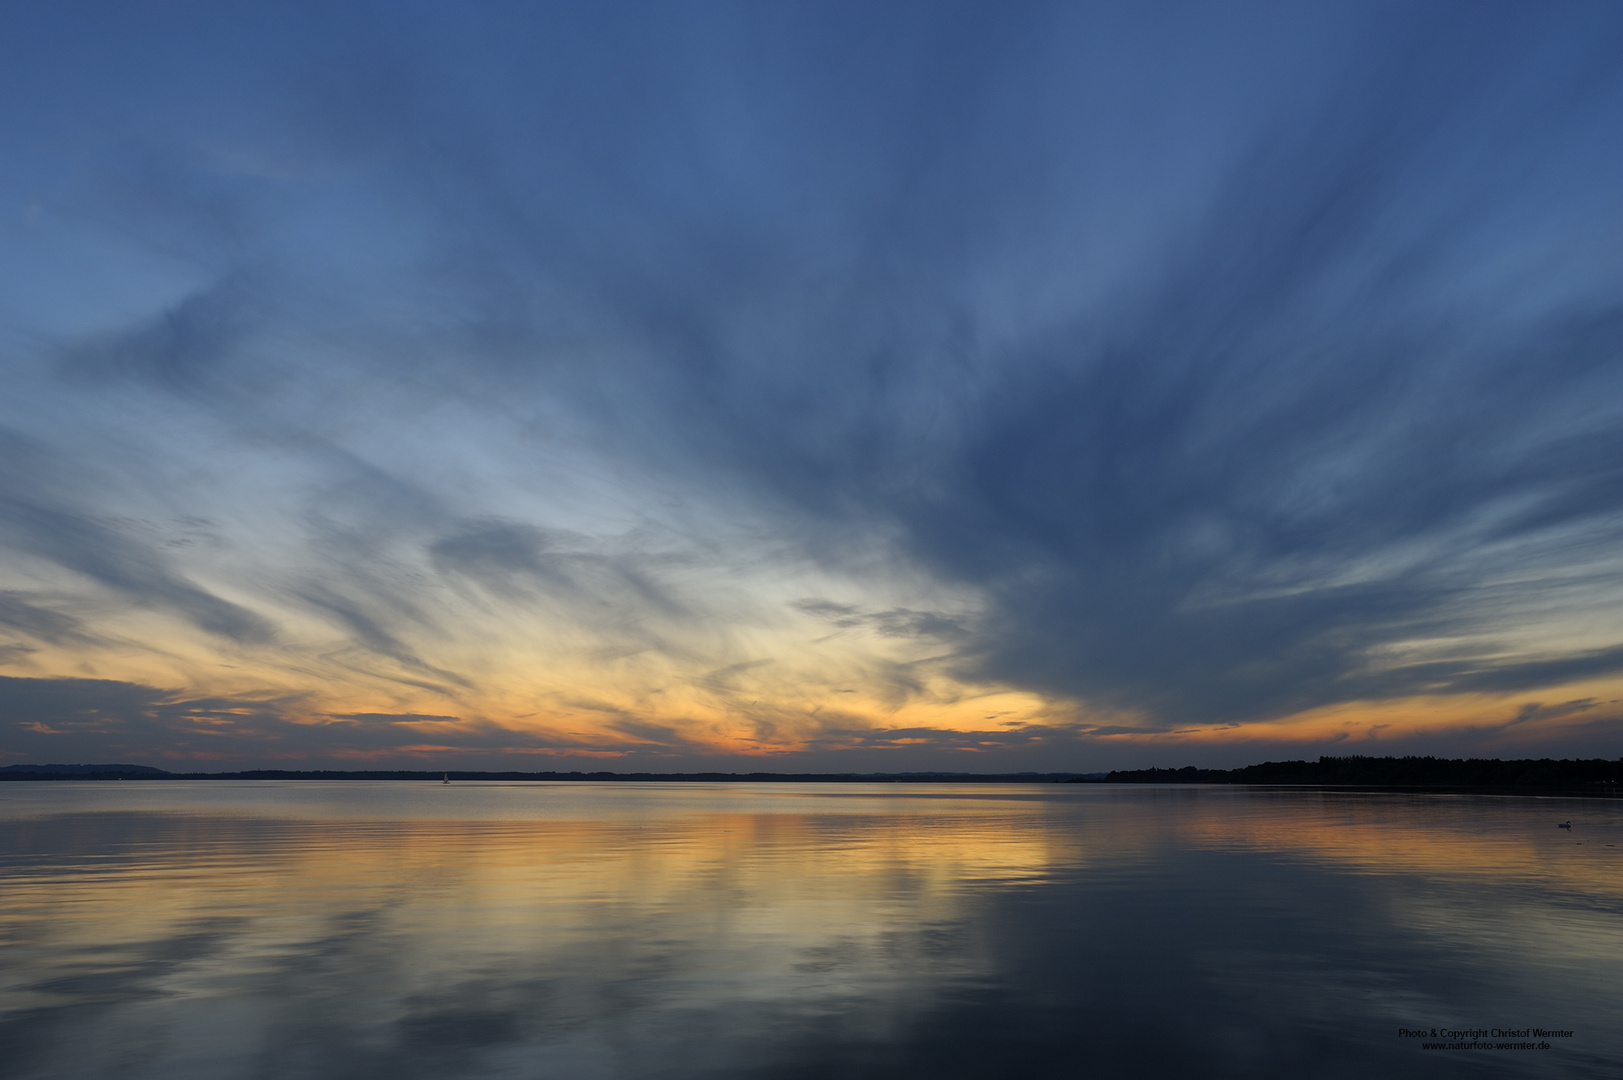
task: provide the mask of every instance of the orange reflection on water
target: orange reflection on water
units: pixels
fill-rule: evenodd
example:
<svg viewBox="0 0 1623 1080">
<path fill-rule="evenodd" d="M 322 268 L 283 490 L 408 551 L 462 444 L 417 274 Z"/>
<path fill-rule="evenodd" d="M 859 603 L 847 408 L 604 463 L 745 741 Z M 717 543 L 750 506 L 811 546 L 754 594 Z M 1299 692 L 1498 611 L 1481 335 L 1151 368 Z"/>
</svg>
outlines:
<svg viewBox="0 0 1623 1080">
<path fill-rule="evenodd" d="M 1623 900 L 1623 840 L 1616 800 L 1540 799 L 1521 797 L 1369 794 L 1346 792 L 1277 792 L 1273 807 L 1267 801 L 1221 804 L 1221 811 L 1186 815 L 1179 829 L 1191 844 L 1220 849 L 1246 848 L 1309 857 L 1368 874 L 1399 873 L 1433 876 L 1468 876 L 1495 882 L 1540 882 L 1599 899 Z M 1559 821 L 1577 819 L 1572 831 L 1555 828 Z"/>
<path fill-rule="evenodd" d="M 973 947 L 944 954 L 930 947 L 929 935 L 962 920 L 979 886 L 1036 879 L 1057 859 L 1076 861 L 1075 844 L 1040 825 L 1041 806 L 1016 801 L 920 799 L 898 814 L 894 800 L 828 799 L 824 791 L 718 789 L 704 800 L 687 785 L 568 785 L 490 786 L 365 785 L 357 800 L 324 805 L 320 785 L 287 786 L 272 800 L 241 784 L 246 805 L 230 807 L 225 785 L 163 785 L 123 792 L 149 806 L 12 820 L 12 864 L 0 925 L 16 973 L 34 962 L 56 964 L 58 979 L 0 982 L 0 1011 L 51 1005 L 54 985 L 92 967 L 132 967 L 198 942 L 199 958 L 175 964 L 163 977 L 162 993 L 189 998 L 224 995 L 351 949 L 399 949 L 409 966 L 367 958 L 361 967 L 390 970 L 391 995 L 411 995 L 516 965 L 549 978 L 615 971 L 657 987 L 666 954 L 682 953 L 680 999 L 716 994 L 795 999 L 973 976 L 985 961 Z M 164 802 L 159 787 L 174 789 L 179 805 Z"/>
<path fill-rule="evenodd" d="M 2 1067 L 21 1077 L 128 1075 L 806 1076 L 851 1073 L 853 1063 L 912 1060 L 916 1076 L 942 1076 L 942 1045 L 962 1075 L 994 1075 L 971 1056 L 991 1039 L 1000 1066 L 1038 1039 L 1050 1074 L 1073 1072 L 1079 1029 L 1102 1041 L 1120 1032 L 1116 1075 L 1133 1075 L 1159 1040 L 1176 1044 L 1152 1074 L 1171 1075 L 1239 1029 L 1245 1041 L 1227 1072 L 1256 1076 L 1251 1049 L 1302 1031 L 1302 1051 L 1268 1075 L 1299 1075 L 1326 1043 L 1386 1064 L 1371 1075 L 1421 1075 L 1426 1062 L 1392 1041 L 1393 1026 L 1413 1017 L 1559 1022 L 1586 1031 L 1585 1061 L 1622 1061 L 1609 1033 L 1623 936 L 1614 850 L 1593 846 L 1617 830 L 1623 807 L 1570 801 L 1433 799 L 1218 787 L 1079 786 L 291 783 L 15 784 L 0 792 L 0 1023 L 34 1041 Z M 793 1071 L 828 1045 L 844 1046 L 819 1066 Z M 1556 814 L 1573 818 L 1573 833 L 1553 829 Z"/>
</svg>

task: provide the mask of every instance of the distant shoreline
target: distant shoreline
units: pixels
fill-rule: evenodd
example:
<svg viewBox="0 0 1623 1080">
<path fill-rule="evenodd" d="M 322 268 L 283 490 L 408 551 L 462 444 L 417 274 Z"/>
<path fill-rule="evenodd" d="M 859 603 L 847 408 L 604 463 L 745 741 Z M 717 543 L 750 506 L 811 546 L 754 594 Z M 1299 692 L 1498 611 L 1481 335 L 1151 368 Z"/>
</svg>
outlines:
<svg viewBox="0 0 1623 1080">
<path fill-rule="evenodd" d="M 1058 783 L 1102 779 L 1104 774 L 1081 774 L 1072 772 L 996 774 L 972 773 L 753 773 L 696 772 L 692 773 L 543 771 L 539 772 L 447 770 L 255 770 L 209 773 L 176 773 L 144 766 L 98 765 L 53 766 L 19 765 L 0 768 L 0 781 L 163 780 L 261 780 L 474 781 L 591 782 L 792 782 L 809 783 L 874 782 L 917 783 Z"/>
<path fill-rule="evenodd" d="M 0 781 L 212 780 L 439 781 L 473 782 L 878 783 L 958 783 L 1043 784 L 1064 783 L 1259 786 L 1424 793 L 1547 794 L 1616 797 L 1623 786 L 1623 759 L 1445 759 L 1430 757 L 1325 757 L 1312 761 L 1265 762 L 1228 771 L 1200 768 L 1119 770 L 1103 773 L 962 773 L 940 772 L 876 773 L 677 772 L 406 770 L 297 770 L 263 769 L 222 772 L 172 772 L 147 766 L 120 764 L 25 764 L 0 767 Z"/>
<path fill-rule="evenodd" d="M 1200 768 L 1120 770 L 1105 774 L 1104 783 L 1298 786 L 1416 791 L 1468 791 L 1485 793 L 1617 795 L 1623 780 L 1623 759 L 1453 759 L 1413 756 L 1402 757 L 1324 756 L 1315 761 L 1266 762 L 1230 770 L 1209 770 Z"/>
</svg>

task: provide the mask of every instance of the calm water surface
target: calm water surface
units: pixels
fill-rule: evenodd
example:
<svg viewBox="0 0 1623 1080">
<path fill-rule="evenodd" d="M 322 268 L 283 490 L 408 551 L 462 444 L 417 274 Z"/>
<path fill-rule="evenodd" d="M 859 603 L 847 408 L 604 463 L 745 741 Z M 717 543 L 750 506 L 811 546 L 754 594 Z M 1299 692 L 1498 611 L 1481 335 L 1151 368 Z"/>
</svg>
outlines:
<svg viewBox="0 0 1623 1080">
<path fill-rule="evenodd" d="M 1446 1076 L 1620 1077 L 1623 1059 L 1623 802 L 1064 785 L 1032 786 L 125 782 L 3 784 L 0 798 L 0 1077 L 521 1077 Z M 1429 1050 L 1398 1028 L 1534 1028 L 1572 1030 L 1545 1050 Z"/>
</svg>

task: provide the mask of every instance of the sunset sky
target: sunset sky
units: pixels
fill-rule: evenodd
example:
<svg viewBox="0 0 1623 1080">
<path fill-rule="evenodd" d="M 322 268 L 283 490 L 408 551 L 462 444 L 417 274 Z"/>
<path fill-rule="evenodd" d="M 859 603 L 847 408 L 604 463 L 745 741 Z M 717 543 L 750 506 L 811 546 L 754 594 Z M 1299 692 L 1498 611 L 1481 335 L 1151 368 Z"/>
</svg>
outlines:
<svg viewBox="0 0 1623 1080">
<path fill-rule="evenodd" d="M 12 3 L 0 17 L 0 762 L 125 762 L 166 767 L 1078 771 L 1353 753 L 1617 757 L 1623 748 L 1623 6 L 1596 4 L 479 3 Z"/>
</svg>

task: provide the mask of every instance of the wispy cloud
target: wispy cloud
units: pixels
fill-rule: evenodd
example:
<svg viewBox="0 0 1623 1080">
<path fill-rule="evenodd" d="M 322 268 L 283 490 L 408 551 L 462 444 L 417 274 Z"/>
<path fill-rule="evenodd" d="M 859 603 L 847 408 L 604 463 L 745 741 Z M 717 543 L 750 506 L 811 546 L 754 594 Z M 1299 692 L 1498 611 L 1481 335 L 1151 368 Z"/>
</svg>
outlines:
<svg viewBox="0 0 1623 1080">
<path fill-rule="evenodd" d="M 1623 23 L 1607 8 L 1165 6 L 805 5 L 608 9 L 492 4 L 467 12 L 291 5 L 259 16 L 111 15 L 64 34 L 56 8 L 19 14 L 0 52 L 5 142 L 0 433 L 0 660 L 51 685 L 112 672 L 111 686 L 186 686 L 129 702 L 157 746 L 204 736 L 154 725 L 182 702 L 270 700 L 266 731 L 318 754 L 401 747 L 411 724 L 524 746 L 699 755 L 723 745 L 971 752 L 983 743 L 1073 757 L 1103 739 L 1272 724 L 1348 703 L 1483 697 L 1513 716 L 1523 694 L 1588 696 L 1621 673 L 1617 536 L 1623 516 L 1623 265 L 1618 258 Z M 1025 696 L 1016 728 L 972 720 L 967 703 L 986 692 Z M 597 702 L 595 734 L 558 736 L 573 702 Z M 1522 729 L 1568 731 L 1542 713 Z"/>
</svg>

